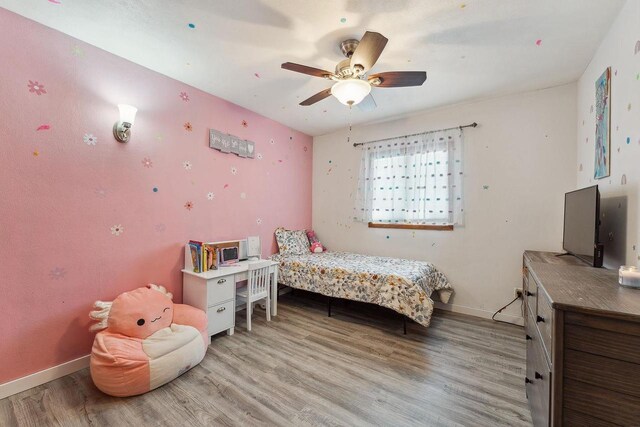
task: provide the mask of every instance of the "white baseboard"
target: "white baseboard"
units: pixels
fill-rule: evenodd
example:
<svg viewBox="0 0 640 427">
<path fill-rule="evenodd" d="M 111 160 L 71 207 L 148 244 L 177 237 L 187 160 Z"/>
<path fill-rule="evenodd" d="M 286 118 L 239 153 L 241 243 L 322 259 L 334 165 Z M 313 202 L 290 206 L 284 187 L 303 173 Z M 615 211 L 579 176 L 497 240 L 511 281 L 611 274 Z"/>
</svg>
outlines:
<svg viewBox="0 0 640 427">
<path fill-rule="evenodd" d="M 89 366 L 90 355 L 86 355 L 81 357 L 50 368 L 26 376 L 0 385 L 0 400 L 10 396 L 59 378 L 85 368 Z"/>
<path fill-rule="evenodd" d="M 436 308 L 457 313 L 460 313 L 483 318 L 491 319 L 493 312 L 461 305 L 449 304 L 445 304 L 441 302 L 435 301 L 434 305 Z M 501 313 L 496 316 L 496 319 L 522 326 L 524 325 L 524 319 L 520 316 L 505 314 Z"/>
</svg>

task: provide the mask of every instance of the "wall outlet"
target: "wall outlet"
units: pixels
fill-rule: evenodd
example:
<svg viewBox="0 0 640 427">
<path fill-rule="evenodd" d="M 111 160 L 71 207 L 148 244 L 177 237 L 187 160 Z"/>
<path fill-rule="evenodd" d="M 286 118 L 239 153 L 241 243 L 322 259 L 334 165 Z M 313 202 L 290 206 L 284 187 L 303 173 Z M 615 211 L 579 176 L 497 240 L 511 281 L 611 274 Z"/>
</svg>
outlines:
<svg viewBox="0 0 640 427">
<path fill-rule="evenodd" d="M 523 297 L 523 292 L 522 288 L 514 288 L 514 298 L 517 298 L 522 299 Z"/>
</svg>

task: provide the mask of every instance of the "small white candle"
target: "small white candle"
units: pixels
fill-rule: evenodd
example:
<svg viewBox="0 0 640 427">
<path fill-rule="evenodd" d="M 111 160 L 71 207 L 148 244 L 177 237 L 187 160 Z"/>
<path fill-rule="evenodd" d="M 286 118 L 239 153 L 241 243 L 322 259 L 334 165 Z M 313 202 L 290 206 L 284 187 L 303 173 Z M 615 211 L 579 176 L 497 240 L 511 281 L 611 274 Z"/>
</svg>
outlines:
<svg viewBox="0 0 640 427">
<path fill-rule="evenodd" d="M 619 270 L 619 284 L 623 286 L 638 288 L 640 288 L 640 270 L 633 266 L 621 266 Z"/>
</svg>

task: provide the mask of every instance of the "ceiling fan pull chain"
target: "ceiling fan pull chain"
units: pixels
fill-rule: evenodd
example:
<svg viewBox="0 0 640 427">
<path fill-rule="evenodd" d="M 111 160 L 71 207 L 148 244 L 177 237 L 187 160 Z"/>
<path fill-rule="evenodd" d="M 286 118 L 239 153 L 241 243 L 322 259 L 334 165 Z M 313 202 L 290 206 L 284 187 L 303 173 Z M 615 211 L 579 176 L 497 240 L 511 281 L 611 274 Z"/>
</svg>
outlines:
<svg viewBox="0 0 640 427">
<path fill-rule="evenodd" d="M 347 138 L 347 142 L 350 143 L 350 140 L 352 128 L 352 105 L 349 105 L 349 133 Z"/>
</svg>

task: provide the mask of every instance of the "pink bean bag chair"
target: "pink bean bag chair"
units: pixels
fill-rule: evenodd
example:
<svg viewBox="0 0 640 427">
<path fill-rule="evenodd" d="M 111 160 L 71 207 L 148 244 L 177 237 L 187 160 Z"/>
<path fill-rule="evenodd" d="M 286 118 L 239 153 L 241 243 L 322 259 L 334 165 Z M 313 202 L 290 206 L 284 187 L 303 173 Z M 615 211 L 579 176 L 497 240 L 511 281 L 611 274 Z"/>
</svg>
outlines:
<svg viewBox="0 0 640 427">
<path fill-rule="evenodd" d="M 208 343 L 206 313 L 188 305 L 172 303 L 172 295 L 164 287 L 152 284 L 121 294 L 112 302 L 97 301 L 89 317 L 99 322 L 91 327 L 91 330 L 101 330 L 96 335 L 93 345 L 90 361 L 91 376 L 96 386 L 106 394 L 122 397 L 141 394 L 154 389 L 174 379 L 201 362 L 205 354 Z"/>
</svg>

